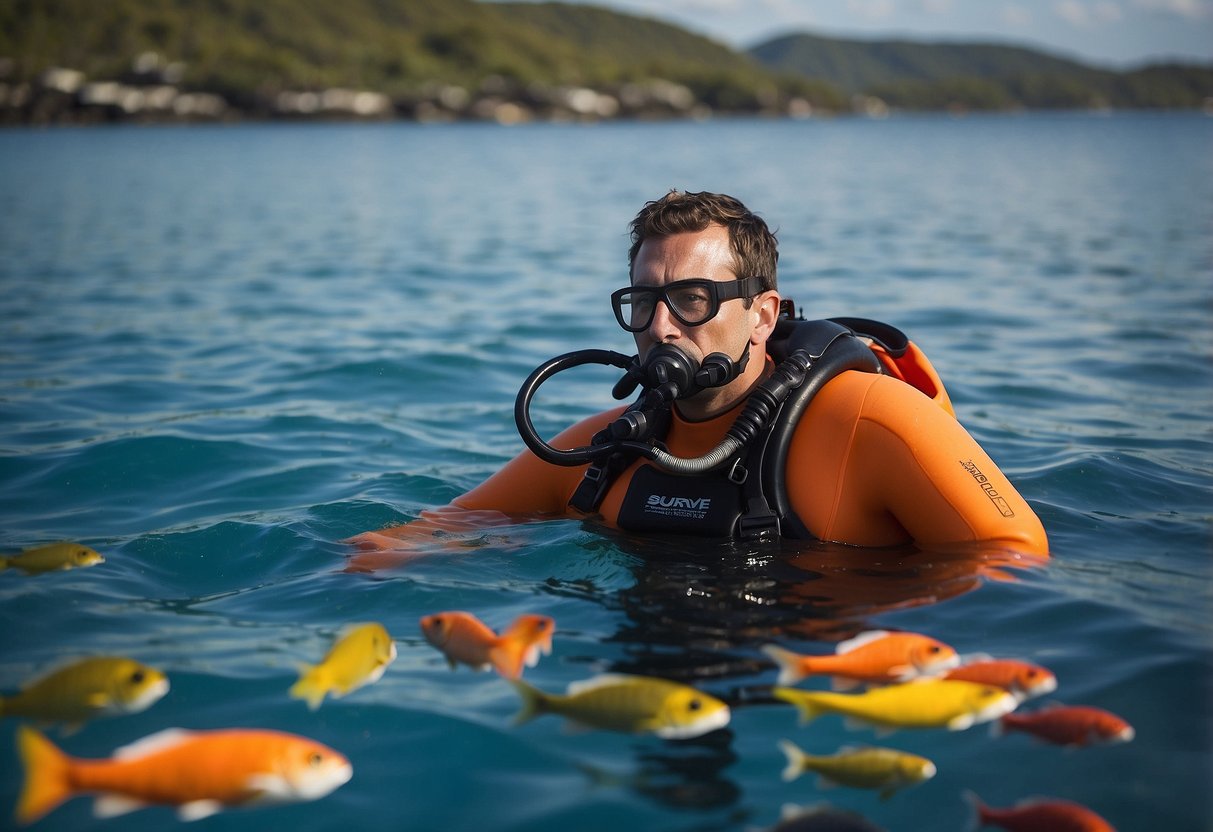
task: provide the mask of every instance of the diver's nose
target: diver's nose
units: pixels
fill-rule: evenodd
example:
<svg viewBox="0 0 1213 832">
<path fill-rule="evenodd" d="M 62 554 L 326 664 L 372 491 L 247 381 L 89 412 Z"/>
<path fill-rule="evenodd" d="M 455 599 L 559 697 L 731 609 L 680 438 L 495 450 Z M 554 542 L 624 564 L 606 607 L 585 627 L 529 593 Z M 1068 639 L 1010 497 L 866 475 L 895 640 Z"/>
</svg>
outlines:
<svg viewBox="0 0 1213 832">
<path fill-rule="evenodd" d="M 675 340 L 681 335 L 679 323 L 670 310 L 665 300 L 659 300 L 656 304 L 648 330 L 649 337 L 656 343 L 663 343 Z"/>
</svg>

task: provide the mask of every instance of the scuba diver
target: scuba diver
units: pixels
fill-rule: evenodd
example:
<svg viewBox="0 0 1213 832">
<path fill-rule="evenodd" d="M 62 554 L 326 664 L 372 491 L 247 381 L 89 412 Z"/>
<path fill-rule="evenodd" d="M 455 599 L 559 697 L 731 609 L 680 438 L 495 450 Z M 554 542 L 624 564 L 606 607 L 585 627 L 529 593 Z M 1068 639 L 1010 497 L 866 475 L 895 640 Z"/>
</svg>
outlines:
<svg viewBox="0 0 1213 832">
<path fill-rule="evenodd" d="M 894 327 L 863 319 L 796 320 L 791 302 L 781 298 L 776 282 L 777 242 L 765 221 L 732 196 L 674 191 L 645 205 L 631 223 L 630 284 L 611 295 L 616 322 L 635 337 L 636 356 L 601 350 L 583 350 L 555 358 L 538 368 L 520 389 L 514 416 L 527 448 L 481 485 L 410 523 L 361 534 L 349 540 L 361 551 L 350 561 L 352 571 L 369 571 L 407 559 L 407 551 L 448 533 L 547 517 L 583 517 L 636 534 L 665 533 L 742 538 L 803 538 L 869 547 L 982 543 L 1029 555 L 1047 556 L 1048 540 L 1037 516 L 985 452 L 957 421 L 943 385 L 922 352 Z M 554 375 L 583 363 L 610 364 L 625 372 L 614 392 L 621 400 L 640 390 L 636 401 L 581 421 L 548 442 L 537 435 L 528 412 L 536 389 Z"/>
</svg>

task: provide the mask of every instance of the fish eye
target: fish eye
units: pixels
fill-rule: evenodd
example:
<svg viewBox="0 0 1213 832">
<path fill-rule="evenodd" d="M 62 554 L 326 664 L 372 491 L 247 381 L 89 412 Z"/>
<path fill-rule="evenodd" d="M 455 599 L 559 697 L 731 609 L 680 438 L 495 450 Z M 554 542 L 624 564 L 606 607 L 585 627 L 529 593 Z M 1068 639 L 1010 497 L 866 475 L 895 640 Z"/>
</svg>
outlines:
<svg viewBox="0 0 1213 832">
<path fill-rule="evenodd" d="M 928 647 L 928 652 L 935 654 L 941 652 L 941 648 L 937 645 L 932 645 Z"/>
<path fill-rule="evenodd" d="M 143 682 L 146 678 L 144 672 L 141 670 L 137 670 L 132 673 L 130 679 L 132 683 L 138 684 Z"/>
<path fill-rule="evenodd" d="M 324 762 L 324 756 L 318 752 L 312 752 L 308 757 L 307 764 L 314 768 L 318 767 Z"/>
<path fill-rule="evenodd" d="M 696 711 L 702 708 L 702 702 L 697 698 L 693 698 L 689 701 L 688 706 L 691 711 Z"/>
</svg>

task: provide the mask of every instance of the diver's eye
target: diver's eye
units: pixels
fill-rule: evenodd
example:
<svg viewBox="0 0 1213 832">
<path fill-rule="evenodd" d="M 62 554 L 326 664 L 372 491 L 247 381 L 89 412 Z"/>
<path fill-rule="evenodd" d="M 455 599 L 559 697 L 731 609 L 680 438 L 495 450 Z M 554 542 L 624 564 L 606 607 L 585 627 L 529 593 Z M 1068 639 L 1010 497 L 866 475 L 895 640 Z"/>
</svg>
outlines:
<svg viewBox="0 0 1213 832">
<path fill-rule="evenodd" d="M 145 679 L 144 671 L 140 670 L 133 673 L 130 678 L 133 683 L 138 684 L 142 683 Z"/>
<path fill-rule="evenodd" d="M 702 708 L 702 703 L 698 698 L 689 700 L 688 706 L 691 711 L 696 711 Z"/>
</svg>

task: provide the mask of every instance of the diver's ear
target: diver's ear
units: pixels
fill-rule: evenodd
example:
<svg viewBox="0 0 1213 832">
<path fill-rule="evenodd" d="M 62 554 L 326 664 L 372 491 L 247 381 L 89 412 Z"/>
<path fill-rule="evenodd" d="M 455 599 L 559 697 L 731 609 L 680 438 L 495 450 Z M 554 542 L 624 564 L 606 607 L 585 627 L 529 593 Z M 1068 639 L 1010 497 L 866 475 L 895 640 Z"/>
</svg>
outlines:
<svg viewBox="0 0 1213 832">
<path fill-rule="evenodd" d="M 773 332 L 779 316 L 780 302 L 781 298 L 777 291 L 771 290 L 762 293 L 755 297 L 751 310 L 754 315 L 755 324 L 750 337 L 751 343 L 755 345 L 765 343 Z"/>
</svg>

